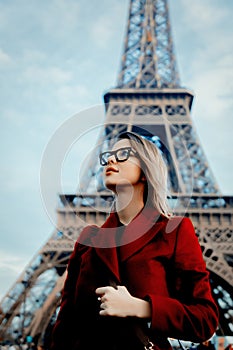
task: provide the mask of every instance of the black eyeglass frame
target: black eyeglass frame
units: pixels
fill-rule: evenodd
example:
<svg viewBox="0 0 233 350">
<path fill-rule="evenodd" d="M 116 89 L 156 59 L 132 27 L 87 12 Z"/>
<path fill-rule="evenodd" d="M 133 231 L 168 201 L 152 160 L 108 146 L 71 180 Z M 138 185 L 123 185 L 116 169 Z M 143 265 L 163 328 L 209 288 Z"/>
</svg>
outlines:
<svg viewBox="0 0 233 350">
<path fill-rule="evenodd" d="M 128 160 L 132 152 L 134 154 L 132 155 L 137 155 L 137 152 L 131 147 L 123 147 L 113 151 L 109 151 L 103 152 L 99 154 L 100 165 L 105 166 L 108 164 L 108 161 L 104 161 L 103 159 L 103 155 L 108 154 L 108 156 L 107 158 L 111 157 L 113 154 L 117 162 L 123 162 Z M 120 151 L 124 150 L 128 151 L 126 156 L 127 157 L 123 159 L 119 159 L 118 155 L 116 154 Z"/>
</svg>

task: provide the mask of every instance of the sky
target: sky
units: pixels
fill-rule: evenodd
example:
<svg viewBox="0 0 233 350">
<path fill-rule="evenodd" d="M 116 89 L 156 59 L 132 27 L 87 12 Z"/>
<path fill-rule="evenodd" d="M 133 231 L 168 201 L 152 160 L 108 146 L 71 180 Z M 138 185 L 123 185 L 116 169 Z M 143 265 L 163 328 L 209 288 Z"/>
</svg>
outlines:
<svg viewBox="0 0 233 350">
<path fill-rule="evenodd" d="M 21 273 L 53 233 L 59 192 L 74 193 L 76 189 L 77 175 L 83 162 L 83 153 L 89 153 L 96 141 L 98 128 L 90 129 L 104 120 L 103 107 L 103 94 L 116 85 L 117 75 L 119 71 L 127 20 L 129 0 L 123 0 L 49 0 L 20 0 L 8 1 L 0 0 L 0 67 L 1 169 L 0 173 L 1 183 L 0 205 L 1 219 L 0 272 L 0 299 L 6 294 Z M 233 195 L 232 173 L 233 137 L 233 43 L 232 39 L 233 27 L 232 15 L 233 2 L 228 0 L 170 0 L 169 4 L 173 38 L 182 86 L 191 90 L 195 94 L 191 116 L 201 144 L 222 193 L 226 195 Z M 50 189 L 48 196 L 51 201 L 49 212 L 44 201 L 41 174 L 49 146 L 55 138 L 58 149 L 64 140 L 60 133 L 74 116 L 79 118 L 82 143 L 82 147 L 70 147 L 62 164 L 62 185 L 60 189 L 53 180 L 52 162 L 47 170 Z"/>
</svg>

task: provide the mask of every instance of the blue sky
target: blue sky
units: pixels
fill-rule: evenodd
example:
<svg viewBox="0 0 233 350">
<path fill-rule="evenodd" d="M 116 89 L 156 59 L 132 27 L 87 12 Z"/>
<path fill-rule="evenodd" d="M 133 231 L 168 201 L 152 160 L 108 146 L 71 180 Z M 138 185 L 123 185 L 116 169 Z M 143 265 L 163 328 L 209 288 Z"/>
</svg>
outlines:
<svg viewBox="0 0 233 350">
<path fill-rule="evenodd" d="M 40 170 L 44 152 L 55 132 L 73 116 L 85 110 L 94 110 L 103 104 L 103 94 L 115 85 L 120 65 L 129 4 L 128 0 L 94 0 L 90 1 L 82 0 L 20 0 L 8 1 L 0 0 L 0 79 L 1 83 L 0 106 L 1 130 L 1 194 L 0 199 L 1 221 L 0 272 L 0 299 L 6 293 L 29 262 L 51 235 L 54 228 L 51 218 L 47 215 L 41 195 L 40 180 Z M 195 96 L 192 112 L 192 118 L 212 170 L 223 194 L 233 194 L 232 176 L 233 124 L 233 23 L 232 18 L 233 2 L 228 0 L 170 0 L 170 13 L 175 49 L 182 85 L 192 90 Z M 67 155 L 63 165 L 63 192 L 74 192 L 76 188 L 76 181 L 83 150 L 78 148 L 71 156 Z M 95 141 L 94 135 L 90 134 L 83 139 L 86 150 L 92 147 Z M 58 189 L 54 185 L 50 194 L 55 213 Z M 101 123 L 101 116 L 97 113 L 92 113 L 93 124 Z M 90 120 L 80 117 L 80 124 L 88 129 Z"/>
</svg>

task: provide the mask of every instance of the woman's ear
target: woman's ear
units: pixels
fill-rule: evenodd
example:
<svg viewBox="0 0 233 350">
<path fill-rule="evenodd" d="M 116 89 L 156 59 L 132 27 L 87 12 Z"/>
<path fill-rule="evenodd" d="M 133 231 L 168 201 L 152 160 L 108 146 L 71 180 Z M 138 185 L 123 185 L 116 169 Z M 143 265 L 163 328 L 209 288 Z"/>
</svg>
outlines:
<svg viewBox="0 0 233 350">
<path fill-rule="evenodd" d="M 142 182 L 146 182 L 146 178 L 144 174 L 141 175 L 141 180 Z"/>
</svg>

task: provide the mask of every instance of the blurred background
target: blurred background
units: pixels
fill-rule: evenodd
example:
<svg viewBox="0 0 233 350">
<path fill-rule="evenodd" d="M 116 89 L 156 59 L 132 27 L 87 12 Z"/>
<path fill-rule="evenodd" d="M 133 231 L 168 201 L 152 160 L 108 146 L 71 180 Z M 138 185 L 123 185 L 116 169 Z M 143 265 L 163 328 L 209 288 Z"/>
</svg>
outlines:
<svg viewBox="0 0 233 350">
<path fill-rule="evenodd" d="M 81 111 L 103 104 L 103 93 L 115 86 L 117 75 L 119 70 L 127 19 L 129 2 L 125 0 L 93 0 L 89 2 L 82 0 L 67 0 L 35 1 L 17 0 L 13 2 L 0 0 L 0 72 L 1 92 L 0 96 L 1 138 L 1 192 L 0 196 L 1 228 L 0 263 L 0 299 L 2 298 L 31 259 L 50 236 L 53 230 L 53 224 L 45 210 L 41 196 L 39 179 L 41 162 L 45 148 L 55 132 L 65 121 Z M 198 0 L 192 2 L 185 0 L 169 1 L 171 23 L 176 56 L 181 79 L 181 85 L 192 90 L 195 95 L 192 111 L 192 118 L 208 160 L 222 193 L 232 195 L 233 191 L 232 178 L 233 132 L 233 43 L 232 39 L 233 25 L 232 18 L 233 2 L 226 0 Z M 83 150 L 81 146 L 71 158 L 67 157 L 63 165 L 63 192 L 68 193 L 76 192 L 78 174 Z M 83 138 L 83 147 L 87 149 L 93 147 L 97 133 L 93 132 L 92 137 Z M 55 212 L 58 199 L 58 189 L 53 188 L 52 197 Z M 104 120 L 104 115 L 92 115 L 93 123 L 98 123 Z M 84 124 L 86 119 L 81 119 L 80 123 Z"/>
</svg>

